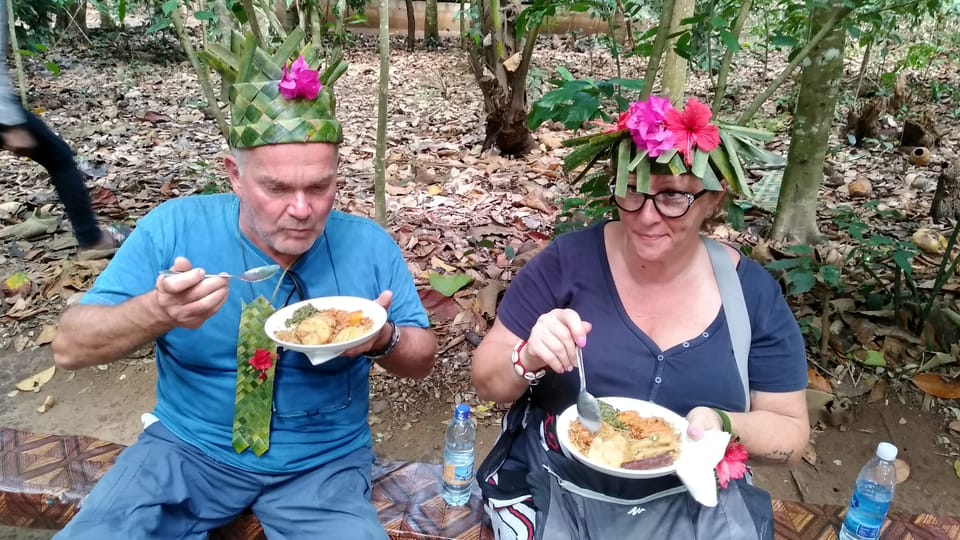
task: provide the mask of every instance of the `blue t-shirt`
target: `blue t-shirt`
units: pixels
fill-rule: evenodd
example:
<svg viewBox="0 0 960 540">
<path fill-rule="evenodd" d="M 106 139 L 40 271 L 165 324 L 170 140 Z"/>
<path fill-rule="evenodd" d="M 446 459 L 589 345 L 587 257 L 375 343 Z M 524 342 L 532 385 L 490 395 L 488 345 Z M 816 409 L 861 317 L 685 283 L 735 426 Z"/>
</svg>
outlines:
<svg viewBox="0 0 960 540">
<path fill-rule="evenodd" d="M 538 317 L 556 308 L 571 308 L 592 325 L 583 354 L 588 390 L 596 396 L 624 396 L 655 402 L 683 416 L 697 405 L 741 412 L 745 407 L 744 394 L 724 314 L 721 308 L 711 324 L 689 340 L 663 351 L 632 322 L 617 294 L 606 253 L 603 235 L 604 223 L 581 231 L 562 235 L 523 268 L 512 282 L 498 310 L 498 317 L 505 327 L 521 338 L 527 338 Z M 751 323 L 752 337 L 748 366 L 750 391 L 788 392 L 804 389 L 807 383 L 805 347 L 797 322 L 783 298 L 779 284 L 755 261 L 742 257 L 737 267 Z M 557 414 L 575 402 L 579 381 L 577 373 L 551 374 L 533 388 L 534 402 Z"/>
<path fill-rule="evenodd" d="M 279 309 L 290 296 L 290 303 L 313 297 L 345 295 L 374 299 L 387 288 L 394 293 L 388 317 L 399 326 L 428 327 L 429 323 L 400 250 L 387 233 L 373 221 L 333 211 L 322 236 L 291 268 L 303 285 L 303 295 L 295 293 L 293 277 L 279 275 L 255 285 L 231 280 L 229 297 L 221 309 L 196 330 L 177 328 L 160 337 L 155 344 L 158 375 L 156 417 L 176 436 L 223 463 L 253 472 L 277 473 L 301 471 L 321 466 L 360 448 L 372 446 L 367 422 L 370 362 L 364 358 L 339 358 L 314 367 L 303 354 L 283 350 L 277 364 L 269 451 L 260 458 L 248 450 L 238 455 L 231 446 L 237 365 L 236 350 L 241 306 L 262 295 Z M 85 304 L 116 305 L 154 289 L 159 270 L 170 268 L 176 256 L 186 257 L 194 267 L 202 267 L 209 273 L 240 274 L 244 269 L 275 263 L 239 232 L 239 200 L 231 194 L 179 198 L 164 203 L 144 217 L 81 302 Z"/>
</svg>

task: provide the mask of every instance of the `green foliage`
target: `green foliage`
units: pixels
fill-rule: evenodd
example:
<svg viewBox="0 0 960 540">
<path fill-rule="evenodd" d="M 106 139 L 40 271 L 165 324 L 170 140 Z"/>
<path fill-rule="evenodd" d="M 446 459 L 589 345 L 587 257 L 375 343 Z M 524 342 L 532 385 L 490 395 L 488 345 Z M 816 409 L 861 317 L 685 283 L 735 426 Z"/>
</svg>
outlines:
<svg viewBox="0 0 960 540">
<path fill-rule="evenodd" d="M 471 276 L 464 274 L 456 274 L 444 276 L 436 273 L 429 273 L 429 282 L 432 288 L 446 297 L 451 297 L 458 291 L 470 284 L 474 280 Z"/>
<path fill-rule="evenodd" d="M 613 105 L 618 112 L 626 110 L 630 100 L 621 90 L 639 93 L 644 85 L 642 80 L 617 78 L 599 81 L 592 79 L 575 79 L 567 69 L 561 66 L 556 69 L 561 77 L 550 82 L 558 88 L 545 94 L 534 105 L 528 117 L 528 127 L 533 131 L 547 121 L 562 122 L 567 129 L 579 129 L 588 121 L 599 119 L 608 122 L 612 120 L 604 111 L 605 106 Z"/>
</svg>

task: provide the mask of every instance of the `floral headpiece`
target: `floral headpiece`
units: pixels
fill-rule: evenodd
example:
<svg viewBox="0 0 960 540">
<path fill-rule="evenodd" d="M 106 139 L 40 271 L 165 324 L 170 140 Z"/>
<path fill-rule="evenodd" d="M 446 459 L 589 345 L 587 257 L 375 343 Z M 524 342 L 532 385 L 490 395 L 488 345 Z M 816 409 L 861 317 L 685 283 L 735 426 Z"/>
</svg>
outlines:
<svg viewBox="0 0 960 540">
<path fill-rule="evenodd" d="M 300 51 L 304 35 L 302 29 L 295 29 L 272 55 L 260 48 L 252 35 L 243 40 L 236 38 L 232 43 L 243 43 L 239 50 L 231 50 L 216 44 L 210 44 L 204 52 L 204 59 L 220 72 L 226 81 L 230 81 L 231 121 L 229 143 L 231 147 L 241 149 L 273 144 L 314 142 L 339 144 L 343 138 L 341 126 L 335 117 L 335 98 L 331 86 L 348 68 L 340 53 L 336 53 L 323 72 L 309 68 L 320 62 L 320 53 L 310 45 Z"/>
<path fill-rule="evenodd" d="M 587 164 L 577 179 L 583 176 L 601 159 L 610 158 L 610 171 L 616 178 L 616 194 L 625 195 L 628 175 L 636 174 L 637 191 L 649 193 L 650 172 L 677 175 L 691 174 L 702 180 L 705 189 L 718 191 L 723 189 L 722 180 L 736 193 L 749 198 L 750 192 L 743 169 L 740 154 L 763 160 L 770 153 L 755 145 L 755 141 L 767 141 L 772 137 L 763 131 L 731 125 L 711 123 L 712 111 L 695 98 L 690 98 L 682 110 L 675 109 L 668 99 L 651 95 L 646 100 L 634 102 L 619 117 L 615 125 L 595 123 L 607 129 L 603 132 L 564 141 L 564 146 L 576 147 L 565 159 L 564 168 L 570 171 L 585 163 Z"/>
</svg>

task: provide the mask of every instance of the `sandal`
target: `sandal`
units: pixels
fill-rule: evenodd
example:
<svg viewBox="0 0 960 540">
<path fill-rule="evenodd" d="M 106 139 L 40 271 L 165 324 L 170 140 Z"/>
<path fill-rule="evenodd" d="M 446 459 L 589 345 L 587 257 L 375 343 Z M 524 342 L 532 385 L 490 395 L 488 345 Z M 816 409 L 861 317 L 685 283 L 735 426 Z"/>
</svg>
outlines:
<svg viewBox="0 0 960 540">
<path fill-rule="evenodd" d="M 98 243 L 86 248 L 79 249 L 77 258 L 81 261 L 86 261 L 110 258 L 119 248 L 132 232 L 131 228 L 122 224 L 113 224 L 101 228 L 101 239 Z"/>
</svg>

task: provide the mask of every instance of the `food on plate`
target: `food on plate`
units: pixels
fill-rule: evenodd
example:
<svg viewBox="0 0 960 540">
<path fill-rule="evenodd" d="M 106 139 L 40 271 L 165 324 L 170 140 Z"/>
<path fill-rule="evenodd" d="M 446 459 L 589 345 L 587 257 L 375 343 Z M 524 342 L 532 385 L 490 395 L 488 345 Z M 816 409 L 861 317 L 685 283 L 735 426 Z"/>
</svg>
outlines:
<svg viewBox="0 0 960 540">
<path fill-rule="evenodd" d="M 286 321 L 286 330 L 280 330 L 276 332 L 276 338 L 282 341 L 304 345 L 322 345 L 346 342 L 360 337 L 372 330 L 373 322 L 361 310 L 349 311 L 337 309 L 326 309 L 320 310 L 311 305 L 307 305 L 294 311 L 292 317 Z"/>
<path fill-rule="evenodd" d="M 574 446 L 591 461 L 612 467 L 636 470 L 643 470 L 671 466 L 680 454 L 680 436 L 669 422 L 659 417 L 644 417 L 635 411 L 619 411 L 600 400 L 602 421 L 600 430 L 595 434 L 586 429 L 577 419 L 570 423 L 569 437 Z"/>
</svg>

